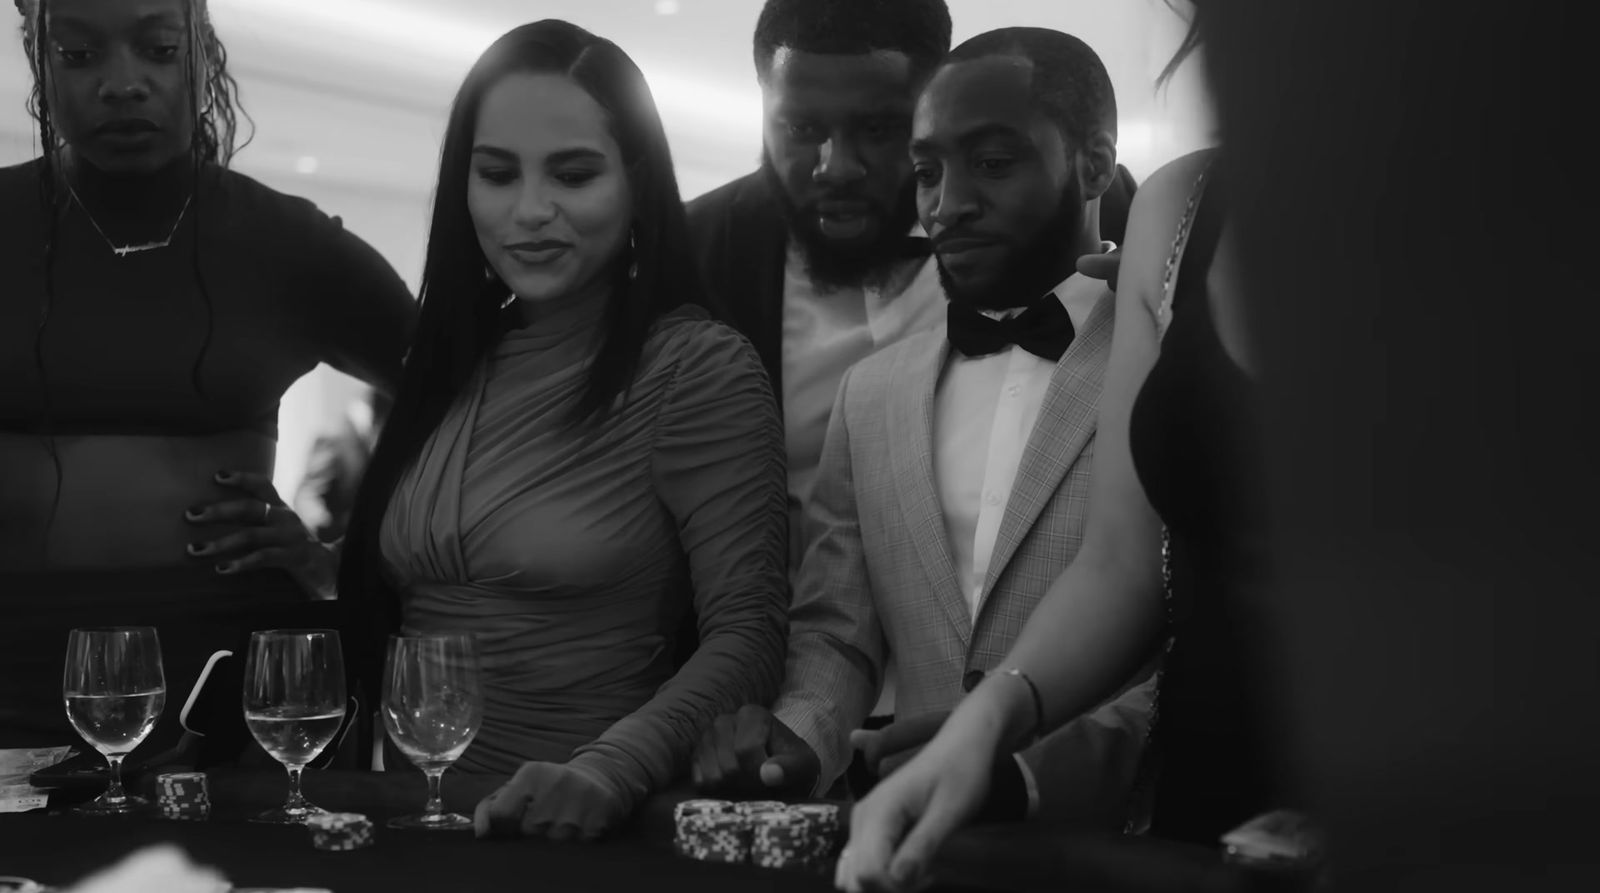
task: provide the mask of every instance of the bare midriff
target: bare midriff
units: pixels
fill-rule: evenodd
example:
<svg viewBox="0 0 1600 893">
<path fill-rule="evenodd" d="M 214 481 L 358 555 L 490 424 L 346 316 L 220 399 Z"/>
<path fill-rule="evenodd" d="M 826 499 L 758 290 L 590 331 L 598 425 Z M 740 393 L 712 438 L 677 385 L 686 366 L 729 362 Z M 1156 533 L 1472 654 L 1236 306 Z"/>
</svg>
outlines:
<svg viewBox="0 0 1600 893">
<path fill-rule="evenodd" d="M 54 447 L 61 473 L 51 455 L 50 438 L 30 434 L 0 433 L 0 573 L 96 571 L 202 566 L 205 560 L 186 553 L 188 543 L 212 540 L 240 529 L 238 524 L 196 524 L 185 519 L 185 510 L 225 500 L 253 498 L 240 491 L 217 484 L 214 476 L 225 470 L 271 474 L 275 459 L 276 440 L 259 432 L 241 430 L 201 436 L 97 434 L 54 437 Z"/>
</svg>

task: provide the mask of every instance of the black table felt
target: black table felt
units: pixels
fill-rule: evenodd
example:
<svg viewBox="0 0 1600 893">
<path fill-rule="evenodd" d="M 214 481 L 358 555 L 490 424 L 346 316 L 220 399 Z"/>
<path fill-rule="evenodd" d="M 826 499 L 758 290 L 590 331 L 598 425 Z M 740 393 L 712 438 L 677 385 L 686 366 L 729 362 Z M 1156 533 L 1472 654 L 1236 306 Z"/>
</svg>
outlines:
<svg viewBox="0 0 1600 893">
<path fill-rule="evenodd" d="M 680 789 L 651 799 L 629 826 L 597 843 L 569 843 L 527 839 L 479 840 L 470 832 L 395 830 L 382 825 L 390 817 L 419 811 L 426 795 L 421 773 L 307 772 L 303 789 L 312 802 L 329 810 L 362 812 L 375 822 L 376 840 L 373 846 L 350 852 L 316 851 L 305 828 L 251 823 L 248 817 L 281 802 L 287 787 L 283 774 L 253 770 L 211 772 L 212 817 L 205 822 L 174 822 L 150 816 L 84 817 L 53 810 L 0 816 L 0 871 L 63 887 L 149 844 L 176 843 L 198 863 L 219 868 L 237 887 L 316 887 L 339 893 L 389 893 L 393 891 L 529 891 L 567 893 L 626 891 L 832 891 L 831 876 L 693 861 L 673 853 L 672 806 L 694 792 Z M 1082 893 L 1136 891 L 1249 891 L 1257 885 L 1206 850 L 1030 825 L 977 828 L 956 834 L 941 852 L 936 873 L 946 891 L 1021 891 L 1073 889 Z M 444 780 L 446 807 L 469 814 L 476 802 L 499 785 L 501 779 L 448 774 Z"/>
</svg>

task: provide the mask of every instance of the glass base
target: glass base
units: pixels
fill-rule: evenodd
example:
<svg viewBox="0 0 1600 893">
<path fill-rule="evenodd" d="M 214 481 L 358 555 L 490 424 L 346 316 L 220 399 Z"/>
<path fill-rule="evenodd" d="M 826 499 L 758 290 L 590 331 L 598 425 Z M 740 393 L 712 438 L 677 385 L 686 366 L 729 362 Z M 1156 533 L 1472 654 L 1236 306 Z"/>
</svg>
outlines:
<svg viewBox="0 0 1600 893">
<path fill-rule="evenodd" d="M 148 810 L 149 800 L 129 794 L 115 800 L 110 800 L 103 794 L 94 800 L 68 810 L 72 815 L 95 815 L 104 816 L 137 814 Z"/>
<path fill-rule="evenodd" d="M 456 813 L 443 813 L 438 815 L 421 814 L 394 818 L 387 823 L 388 828 L 401 829 L 446 830 L 471 830 L 474 826 L 473 818 Z"/>
<path fill-rule="evenodd" d="M 277 824 L 291 825 L 296 824 L 304 824 L 307 819 L 313 816 L 329 814 L 329 811 L 308 803 L 301 807 L 282 807 L 267 811 L 253 817 L 249 821 L 254 823 Z"/>
</svg>

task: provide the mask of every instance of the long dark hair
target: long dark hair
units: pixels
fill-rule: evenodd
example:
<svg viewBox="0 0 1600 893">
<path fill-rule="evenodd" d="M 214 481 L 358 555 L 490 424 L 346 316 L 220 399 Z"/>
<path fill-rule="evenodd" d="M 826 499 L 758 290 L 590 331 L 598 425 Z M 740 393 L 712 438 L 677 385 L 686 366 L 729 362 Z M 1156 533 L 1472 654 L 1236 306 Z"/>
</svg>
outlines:
<svg viewBox="0 0 1600 893">
<path fill-rule="evenodd" d="M 605 110 L 629 177 L 632 202 L 632 254 L 617 257 L 599 342 L 572 423 L 595 424 L 630 386 L 650 330 L 661 315 L 698 295 L 698 275 L 690 254 L 687 223 L 664 130 L 642 72 L 617 45 L 561 20 L 544 20 L 517 28 L 498 39 L 476 62 L 455 97 L 445 133 L 420 296 L 421 310 L 398 395 L 359 490 L 343 551 L 339 590 L 357 629 L 391 631 L 399 625 L 399 603 L 380 577 L 379 529 L 395 487 L 506 329 L 505 286 L 485 276 L 487 268 L 468 209 L 467 188 L 478 112 L 486 92 L 511 73 L 557 73 L 571 78 Z"/>
<path fill-rule="evenodd" d="M 211 23 L 206 0 L 185 0 L 186 84 L 192 128 L 191 158 L 195 193 L 190 203 L 193 240 L 191 264 L 206 314 L 206 335 L 190 369 L 191 384 L 197 394 L 204 396 L 201 370 L 214 333 L 213 302 L 202 270 L 200 245 L 202 208 L 198 193 L 203 168 L 208 164 L 226 167 L 240 148 L 237 139 L 237 119 L 242 115 L 249 120 L 239 100 L 237 83 L 227 69 L 227 54 Z M 46 530 L 52 529 L 62 489 L 62 468 L 55 441 L 52 401 L 43 347 L 55 296 L 54 262 L 60 222 L 67 202 L 62 189 L 65 175 L 57 163 L 64 144 L 54 125 L 48 89 L 52 62 L 48 42 L 51 0 L 14 0 L 23 17 L 22 32 L 25 53 L 33 81 L 26 108 L 37 124 L 41 152 L 38 164 L 40 199 L 47 223 L 41 248 L 45 287 L 34 337 L 34 360 L 40 377 L 44 433 L 55 471 L 55 493 Z"/>
<path fill-rule="evenodd" d="M 1167 84 L 1183 63 L 1202 44 L 1202 8 L 1200 0 L 1191 0 L 1187 4 L 1189 8 L 1188 16 L 1189 24 L 1184 38 L 1170 60 L 1159 74 L 1156 82 L 1158 87 Z M 1175 12 L 1182 14 L 1175 0 L 1165 0 L 1167 6 Z"/>
</svg>

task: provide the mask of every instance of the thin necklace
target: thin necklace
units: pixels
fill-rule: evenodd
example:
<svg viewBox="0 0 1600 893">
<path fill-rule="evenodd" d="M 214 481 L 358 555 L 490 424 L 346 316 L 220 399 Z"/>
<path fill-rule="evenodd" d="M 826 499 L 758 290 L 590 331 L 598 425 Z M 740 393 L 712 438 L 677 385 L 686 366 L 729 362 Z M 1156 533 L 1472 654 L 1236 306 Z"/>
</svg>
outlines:
<svg viewBox="0 0 1600 893">
<path fill-rule="evenodd" d="M 160 249 L 168 247 L 184 217 L 193 197 L 192 193 L 187 197 L 183 206 L 168 235 L 164 240 L 136 245 L 118 245 L 109 238 L 78 195 L 69 180 L 67 184 L 69 192 L 74 200 L 84 212 L 90 223 L 101 236 L 117 257 L 121 258 L 136 253 Z"/>
</svg>

